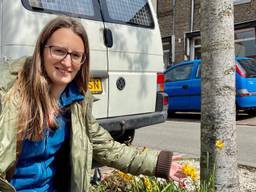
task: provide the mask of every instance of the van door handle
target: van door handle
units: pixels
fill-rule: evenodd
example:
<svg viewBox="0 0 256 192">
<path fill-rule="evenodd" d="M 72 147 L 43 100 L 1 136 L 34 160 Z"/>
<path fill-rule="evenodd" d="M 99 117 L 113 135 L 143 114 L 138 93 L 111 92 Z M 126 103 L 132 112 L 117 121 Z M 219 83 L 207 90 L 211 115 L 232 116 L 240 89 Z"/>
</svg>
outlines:
<svg viewBox="0 0 256 192">
<path fill-rule="evenodd" d="M 190 86 L 186 85 L 182 85 L 183 90 L 184 89 L 186 89 Z"/>
<path fill-rule="evenodd" d="M 106 47 L 111 48 L 113 45 L 113 38 L 112 31 L 110 29 L 106 28 L 105 28 L 103 32 L 104 38 L 104 42 Z"/>
</svg>

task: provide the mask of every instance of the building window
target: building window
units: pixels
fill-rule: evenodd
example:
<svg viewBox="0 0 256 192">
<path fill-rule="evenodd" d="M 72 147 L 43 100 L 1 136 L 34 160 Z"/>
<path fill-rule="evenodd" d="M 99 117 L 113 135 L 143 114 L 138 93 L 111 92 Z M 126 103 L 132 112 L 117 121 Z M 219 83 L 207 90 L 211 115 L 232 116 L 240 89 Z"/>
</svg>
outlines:
<svg viewBox="0 0 256 192">
<path fill-rule="evenodd" d="M 195 39 L 194 37 L 194 43 L 193 41 L 194 47 L 194 58 L 192 59 L 201 59 L 201 38 L 200 37 L 196 37 Z"/>
<path fill-rule="evenodd" d="M 163 54 L 164 66 L 167 67 L 170 63 L 170 42 L 163 42 Z"/>
<path fill-rule="evenodd" d="M 163 51 L 163 59 L 165 68 L 167 68 L 170 64 L 171 66 L 172 61 L 171 56 L 172 58 L 171 51 L 171 38 L 169 37 L 164 38 L 162 39 Z"/>
<path fill-rule="evenodd" d="M 251 0 L 233 0 L 234 4 L 235 5 L 240 4 L 247 3 L 251 2 Z"/>
<path fill-rule="evenodd" d="M 256 33 L 255 28 L 246 28 L 248 29 L 244 29 L 236 30 L 235 33 L 235 52 L 236 56 L 249 57 L 256 57 L 256 39 L 255 35 Z"/>
<path fill-rule="evenodd" d="M 235 54 L 236 56 L 245 57 L 252 57 L 256 58 L 256 28 L 254 27 L 250 27 L 252 28 L 248 28 L 235 30 Z M 197 36 L 190 39 L 191 43 L 190 51 L 191 49 L 190 59 L 192 60 L 201 58 L 201 40 L 200 36 Z"/>
<path fill-rule="evenodd" d="M 170 35 L 172 36 L 162 38 L 163 52 L 163 56 L 164 64 L 165 68 L 166 68 L 175 63 L 175 37 L 174 35 Z"/>
</svg>

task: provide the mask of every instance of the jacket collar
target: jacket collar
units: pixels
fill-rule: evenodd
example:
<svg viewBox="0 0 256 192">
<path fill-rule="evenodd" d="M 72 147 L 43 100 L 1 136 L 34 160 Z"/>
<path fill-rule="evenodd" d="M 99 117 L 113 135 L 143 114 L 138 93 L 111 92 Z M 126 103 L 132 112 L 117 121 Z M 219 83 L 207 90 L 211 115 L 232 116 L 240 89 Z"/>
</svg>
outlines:
<svg viewBox="0 0 256 192">
<path fill-rule="evenodd" d="M 84 96 L 79 90 L 79 89 L 76 83 L 75 82 L 71 82 L 71 84 L 70 82 L 62 93 L 59 100 L 59 104 L 60 108 L 63 108 L 68 106 L 75 102 L 78 102 L 84 100 L 85 97 Z"/>
</svg>

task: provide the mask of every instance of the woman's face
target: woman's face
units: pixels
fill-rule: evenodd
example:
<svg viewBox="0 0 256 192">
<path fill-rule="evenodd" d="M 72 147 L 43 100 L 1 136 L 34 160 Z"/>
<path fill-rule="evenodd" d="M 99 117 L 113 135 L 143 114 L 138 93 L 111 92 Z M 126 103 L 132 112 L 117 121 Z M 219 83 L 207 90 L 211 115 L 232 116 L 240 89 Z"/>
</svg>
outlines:
<svg viewBox="0 0 256 192">
<path fill-rule="evenodd" d="M 66 28 L 62 28 L 57 30 L 50 36 L 44 49 L 44 66 L 47 74 L 53 84 L 53 87 L 57 86 L 58 87 L 64 87 L 73 80 L 80 69 L 82 60 L 87 59 L 84 57 L 85 47 L 83 42 L 80 36 L 74 33 L 71 29 Z"/>
</svg>

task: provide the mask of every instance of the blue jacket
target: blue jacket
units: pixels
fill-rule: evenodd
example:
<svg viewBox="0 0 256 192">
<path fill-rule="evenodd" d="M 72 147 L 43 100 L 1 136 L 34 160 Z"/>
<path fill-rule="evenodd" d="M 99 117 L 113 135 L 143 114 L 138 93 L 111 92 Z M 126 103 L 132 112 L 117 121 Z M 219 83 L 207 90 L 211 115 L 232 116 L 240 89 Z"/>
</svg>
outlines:
<svg viewBox="0 0 256 192">
<path fill-rule="evenodd" d="M 58 125 L 58 129 L 54 131 L 48 128 L 45 129 L 45 136 L 42 140 L 34 142 L 27 139 L 23 141 L 23 149 L 16 167 L 15 173 L 11 181 L 11 183 L 17 191 L 28 192 L 50 192 L 55 190 L 54 182 L 54 178 L 56 171 L 56 166 L 55 161 L 56 154 L 60 149 L 65 141 L 67 142 L 69 137 L 70 131 L 70 113 L 66 112 L 56 117 Z M 84 96 L 79 92 L 77 87 L 75 83 L 70 83 L 63 92 L 60 97 L 59 103 L 61 110 L 70 105 L 74 102 L 83 100 Z"/>
</svg>

